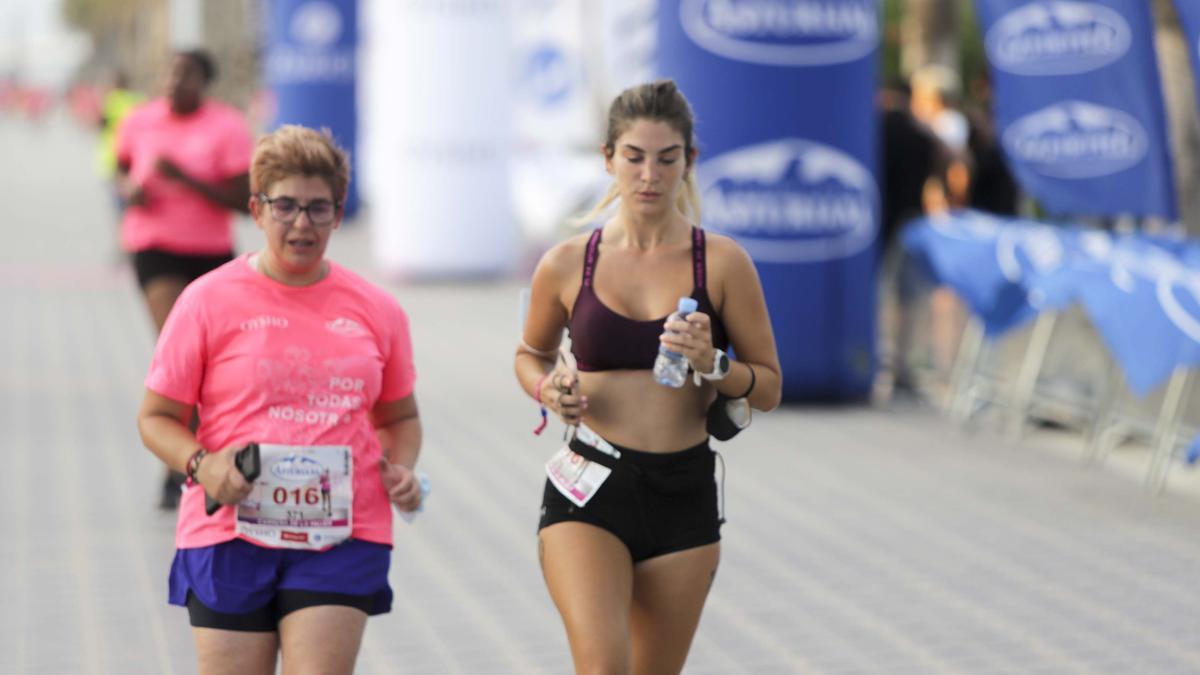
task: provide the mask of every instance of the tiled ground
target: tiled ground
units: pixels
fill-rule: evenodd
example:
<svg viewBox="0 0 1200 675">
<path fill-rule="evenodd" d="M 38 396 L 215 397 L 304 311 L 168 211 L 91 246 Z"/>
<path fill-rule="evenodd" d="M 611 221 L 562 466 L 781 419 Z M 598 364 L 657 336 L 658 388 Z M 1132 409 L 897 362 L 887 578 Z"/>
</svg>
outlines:
<svg viewBox="0 0 1200 675">
<path fill-rule="evenodd" d="M 1125 476 L 1082 467 L 1073 457 L 1004 443 L 991 434 L 964 435 L 927 409 L 787 408 L 757 418 L 752 429 L 722 451 L 728 472 L 722 566 L 685 672 L 699 674 L 848 673 L 1200 673 L 1200 547 L 1194 498 L 1172 493 L 1153 498 Z M 150 330 L 128 272 L 112 264 L 104 195 L 90 176 L 88 138 L 59 123 L 36 130 L 0 119 L 0 203 L 7 205 L 0 259 L 0 443 L 0 599 L 0 673 L 192 673 L 195 669 L 185 613 L 164 603 L 174 519 L 153 509 L 159 468 L 137 439 L 133 418 L 151 345 Z M 428 511 L 412 526 L 399 526 L 392 573 L 396 611 L 371 621 L 359 665 L 361 673 L 568 673 L 566 642 L 537 570 L 534 534 L 544 459 L 555 449 L 554 433 L 537 440 L 528 434 L 537 414 L 511 379 L 516 283 L 391 286 L 412 317 L 420 372 L 418 390 L 427 436 L 423 464 L 435 481 Z M 346 228 L 332 255 L 362 270 L 367 263 L 364 232 Z"/>
</svg>

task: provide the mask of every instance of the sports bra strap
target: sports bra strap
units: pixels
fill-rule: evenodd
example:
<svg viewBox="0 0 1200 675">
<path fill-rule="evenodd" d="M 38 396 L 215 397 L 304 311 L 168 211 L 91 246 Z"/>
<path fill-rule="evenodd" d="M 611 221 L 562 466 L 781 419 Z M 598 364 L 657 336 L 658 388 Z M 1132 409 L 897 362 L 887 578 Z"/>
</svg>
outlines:
<svg viewBox="0 0 1200 675">
<path fill-rule="evenodd" d="M 705 235 L 703 229 L 693 226 L 692 230 L 693 238 L 693 245 L 692 249 L 694 285 L 696 289 L 702 289 L 706 288 L 705 241 Z"/>
<path fill-rule="evenodd" d="M 591 287 L 595 268 L 596 259 L 598 255 L 598 247 L 602 232 L 602 228 L 595 229 L 590 237 L 586 248 L 582 283 L 584 287 Z"/>
</svg>

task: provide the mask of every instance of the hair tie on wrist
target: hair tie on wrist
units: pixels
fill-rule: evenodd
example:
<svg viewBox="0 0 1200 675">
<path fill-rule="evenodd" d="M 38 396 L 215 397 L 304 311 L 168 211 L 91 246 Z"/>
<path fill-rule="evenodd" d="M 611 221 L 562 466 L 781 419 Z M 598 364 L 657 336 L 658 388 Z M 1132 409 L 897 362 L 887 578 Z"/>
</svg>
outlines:
<svg viewBox="0 0 1200 675">
<path fill-rule="evenodd" d="M 734 398 L 747 398 L 751 393 L 755 387 L 756 383 L 756 374 L 754 369 L 749 363 L 745 363 L 751 375 L 751 380 L 749 386 L 743 394 Z"/>
</svg>

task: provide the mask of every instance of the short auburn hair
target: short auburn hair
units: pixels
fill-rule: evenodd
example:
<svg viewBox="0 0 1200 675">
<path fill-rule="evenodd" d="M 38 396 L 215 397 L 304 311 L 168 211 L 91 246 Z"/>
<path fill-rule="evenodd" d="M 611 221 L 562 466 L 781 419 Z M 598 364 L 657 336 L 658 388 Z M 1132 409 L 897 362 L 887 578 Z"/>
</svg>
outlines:
<svg viewBox="0 0 1200 675">
<path fill-rule="evenodd" d="M 251 163 L 250 182 L 252 194 L 266 193 L 277 182 L 291 176 L 298 175 L 318 177 L 325 180 L 330 187 L 334 199 L 340 203 L 345 200 L 350 178 L 350 166 L 348 153 L 337 144 L 328 128 L 318 131 L 298 125 L 284 125 L 273 132 L 263 136 L 258 140 Z"/>
</svg>

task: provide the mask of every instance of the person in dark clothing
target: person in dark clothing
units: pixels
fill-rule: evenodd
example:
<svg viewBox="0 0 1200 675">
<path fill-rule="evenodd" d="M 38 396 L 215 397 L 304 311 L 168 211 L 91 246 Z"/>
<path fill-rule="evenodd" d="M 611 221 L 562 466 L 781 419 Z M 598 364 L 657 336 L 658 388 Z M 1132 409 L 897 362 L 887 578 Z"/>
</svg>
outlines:
<svg viewBox="0 0 1200 675">
<path fill-rule="evenodd" d="M 976 104 L 967 112 L 970 129 L 967 146 L 973 158 L 975 168 L 971 183 L 968 203 L 971 208 L 1000 215 L 1015 216 L 1018 208 L 1019 188 L 1010 170 L 1001 146 L 990 109 L 991 103 L 991 86 L 986 78 L 979 78 L 973 84 L 973 91 Z"/>
<path fill-rule="evenodd" d="M 880 92 L 878 97 L 881 121 L 881 151 L 882 233 L 882 250 L 890 249 L 903 223 L 924 214 L 924 191 L 929 180 L 940 176 L 946 162 L 946 153 L 931 130 L 916 119 L 909 110 L 907 93 L 902 85 L 895 85 Z"/>
<path fill-rule="evenodd" d="M 891 375 L 891 390 L 914 388 L 907 363 L 916 323 L 922 320 L 917 314 L 916 299 L 922 284 L 920 272 L 899 246 L 899 236 L 906 223 L 931 211 L 946 209 L 945 176 L 952 155 L 931 129 L 915 118 L 910 109 L 907 86 L 895 83 L 880 91 L 878 97 L 881 143 L 879 177 L 882 203 L 879 260 L 881 354 L 886 373 Z"/>
</svg>

